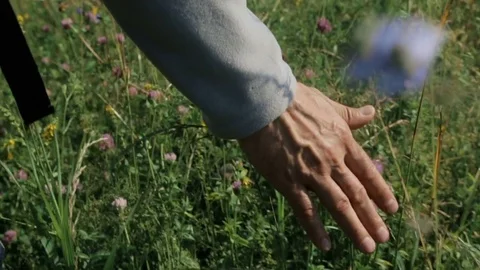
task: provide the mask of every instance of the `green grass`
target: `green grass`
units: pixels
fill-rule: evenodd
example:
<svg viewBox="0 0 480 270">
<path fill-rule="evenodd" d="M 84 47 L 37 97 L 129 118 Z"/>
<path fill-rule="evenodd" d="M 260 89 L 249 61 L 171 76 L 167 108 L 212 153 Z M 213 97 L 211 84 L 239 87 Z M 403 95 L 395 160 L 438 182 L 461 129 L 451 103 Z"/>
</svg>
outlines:
<svg viewBox="0 0 480 270">
<path fill-rule="evenodd" d="M 324 210 L 319 210 L 334 243 L 331 252 L 323 253 L 313 247 L 293 217 L 289 206 L 247 162 L 236 142 L 215 138 L 202 126 L 201 115 L 148 61 L 129 39 L 122 45 L 114 40 L 120 29 L 100 3 L 73 1 L 60 13 L 56 1 L 18 1 L 13 1 L 18 14 L 24 17 L 23 26 L 26 36 L 56 108 L 56 114 L 27 129 L 22 125 L 9 89 L 2 76 L 0 83 L 1 150 L 0 169 L 0 233 L 13 229 L 19 234 L 14 242 L 5 245 L 7 256 L 4 269 L 399 269 L 480 269 L 480 263 L 480 176 L 480 51 L 480 7 L 478 1 L 453 1 L 448 19 L 449 38 L 431 78 L 423 92 L 385 100 L 372 89 L 349 89 L 341 79 L 355 25 L 370 14 L 382 12 L 400 16 L 417 13 L 439 22 L 446 4 L 446 0 L 402 1 L 294 1 L 256 0 L 248 1 L 249 6 L 273 31 L 298 79 L 323 91 L 332 98 L 350 106 L 374 104 L 378 112 L 375 121 L 355 133 L 355 137 L 373 159 L 381 159 L 385 166 L 384 176 L 402 203 L 400 213 L 385 218 L 392 232 L 391 241 L 379 246 L 373 255 L 364 255 L 357 251 Z M 86 11 L 97 5 L 104 20 L 85 31 L 87 24 L 75 10 L 83 4 Z M 316 18 L 323 15 L 332 22 L 333 32 L 323 35 L 316 31 Z M 108 151 L 99 150 L 100 138 L 107 133 L 113 136 L 116 147 Z M 165 98 L 159 101 L 150 100 L 143 90 L 147 84 L 162 92 Z M 233 193 L 232 181 L 250 179 L 254 185 L 243 185 L 239 194 Z M 117 210 L 111 203 L 118 197 L 126 198 L 128 205 L 124 210 Z M 59 22 L 68 16 L 74 20 L 74 30 L 63 30 Z M 28 180 L 17 180 L 14 173 L 23 168 L 28 174 Z M 126 75 L 119 79 L 111 73 L 114 67 L 123 68 Z M 131 84 L 140 89 L 138 96 L 128 96 Z M 109 42 L 104 46 L 97 44 L 98 36 L 108 36 Z M 307 80 L 303 71 L 308 68 L 314 70 L 315 76 Z M 183 115 L 176 110 L 180 104 L 191 109 Z M 172 152 L 178 157 L 175 161 L 165 160 L 165 154 Z M 43 24 L 51 25 L 50 33 L 41 31 Z M 69 63 L 71 71 L 62 70 L 61 63 Z M 50 59 L 49 65 L 42 62 L 43 56 Z M 64 184 L 66 193 L 60 192 Z"/>
</svg>

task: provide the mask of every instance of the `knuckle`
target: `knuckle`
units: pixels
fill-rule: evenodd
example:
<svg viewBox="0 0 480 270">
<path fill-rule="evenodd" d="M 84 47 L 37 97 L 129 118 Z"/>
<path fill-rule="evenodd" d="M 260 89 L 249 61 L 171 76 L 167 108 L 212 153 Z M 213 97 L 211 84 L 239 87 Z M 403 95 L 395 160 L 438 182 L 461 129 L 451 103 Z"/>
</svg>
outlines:
<svg viewBox="0 0 480 270">
<path fill-rule="evenodd" d="M 299 217 L 307 222 L 311 222 L 311 221 L 315 220 L 316 215 L 314 209 L 311 207 L 307 207 L 305 208 L 301 208 L 298 213 L 298 215 Z"/>
<path fill-rule="evenodd" d="M 368 203 L 368 197 L 367 192 L 364 186 L 362 185 L 358 185 L 360 186 L 356 188 L 350 198 L 353 205 L 354 204 L 359 206 L 364 205 L 367 201 Z"/>
<path fill-rule="evenodd" d="M 342 213 L 346 213 L 350 208 L 351 206 L 350 202 L 348 198 L 344 196 L 337 200 L 334 205 L 334 209 L 338 212 Z"/>
</svg>

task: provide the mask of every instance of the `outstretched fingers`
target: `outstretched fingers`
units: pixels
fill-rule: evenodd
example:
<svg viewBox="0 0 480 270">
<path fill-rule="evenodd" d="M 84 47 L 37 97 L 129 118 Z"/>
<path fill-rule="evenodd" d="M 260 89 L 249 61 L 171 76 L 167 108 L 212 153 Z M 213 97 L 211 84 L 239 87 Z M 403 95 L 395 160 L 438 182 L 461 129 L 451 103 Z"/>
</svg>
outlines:
<svg viewBox="0 0 480 270">
<path fill-rule="evenodd" d="M 331 242 L 329 237 L 322 223 L 319 218 L 317 210 L 313 203 L 311 199 L 308 195 L 306 190 L 302 185 L 289 192 L 285 196 L 291 207 L 297 219 L 306 232 L 308 237 L 309 237 L 316 247 L 324 251 L 329 251 L 331 247 Z"/>
</svg>

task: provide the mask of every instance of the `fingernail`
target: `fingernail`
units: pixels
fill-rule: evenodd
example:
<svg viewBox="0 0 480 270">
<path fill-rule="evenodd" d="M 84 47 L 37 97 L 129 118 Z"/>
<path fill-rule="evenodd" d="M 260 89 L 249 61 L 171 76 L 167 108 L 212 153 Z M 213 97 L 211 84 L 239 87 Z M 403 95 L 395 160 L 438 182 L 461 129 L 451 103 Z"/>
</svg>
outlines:
<svg viewBox="0 0 480 270">
<path fill-rule="evenodd" d="M 331 247 L 331 243 L 328 238 L 323 238 L 321 241 L 320 245 L 321 245 L 322 250 L 327 251 L 329 251 Z"/>
<path fill-rule="evenodd" d="M 396 200 L 394 199 L 390 200 L 386 205 L 386 210 L 390 213 L 394 213 L 398 210 L 399 206 Z"/>
<path fill-rule="evenodd" d="M 370 237 L 365 237 L 363 241 L 361 243 L 361 247 L 364 251 L 368 253 L 372 253 L 375 249 L 376 246 L 374 240 Z"/>
<path fill-rule="evenodd" d="M 381 240 L 378 242 L 383 242 L 381 243 L 388 241 L 390 235 L 388 229 L 384 227 L 381 227 L 381 228 L 377 230 L 377 237 Z"/>
<path fill-rule="evenodd" d="M 372 106 L 364 106 L 366 107 L 362 107 L 360 110 L 361 113 L 366 116 L 373 114 L 375 110 Z"/>
</svg>

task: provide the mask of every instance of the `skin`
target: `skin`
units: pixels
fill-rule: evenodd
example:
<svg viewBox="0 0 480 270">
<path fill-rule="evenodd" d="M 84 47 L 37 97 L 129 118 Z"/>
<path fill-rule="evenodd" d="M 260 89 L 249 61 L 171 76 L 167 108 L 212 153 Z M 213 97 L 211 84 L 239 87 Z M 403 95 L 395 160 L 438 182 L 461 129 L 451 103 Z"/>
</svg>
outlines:
<svg viewBox="0 0 480 270">
<path fill-rule="evenodd" d="M 369 157 L 353 137 L 352 130 L 360 128 L 374 119 L 375 110 L 371 105 L 360 108 L 350 108 L 331 100 L 315 88 L 314 89 L 298 82 L 296 95 L 291 105 L 281 116 L 267 126 L 246 138 L 239 140 L 240 146 L 253 166 L 285 197 L 299 222 L 313 243 L 321 250 L 328 251 L 331 247 L 331 241 L 317 214 L 317 210 L 308 193 L 313 192 L 318 198 L 322 206 L 326 208 L 341 228 L 354 243 L 359 250 L 365 253 L 373 253 L 377 243 L 383 243 L 389 240 L 389 230 L 377 212 L 374 202 L 385 213 L 394 214 L 398 209 L 398 204 L 391 190 L 382 177 Z"/>
</svg>

